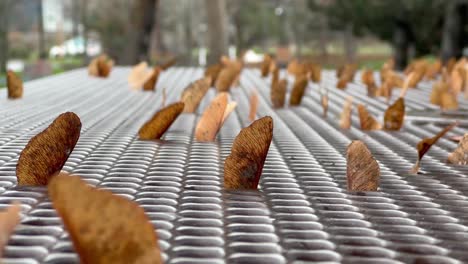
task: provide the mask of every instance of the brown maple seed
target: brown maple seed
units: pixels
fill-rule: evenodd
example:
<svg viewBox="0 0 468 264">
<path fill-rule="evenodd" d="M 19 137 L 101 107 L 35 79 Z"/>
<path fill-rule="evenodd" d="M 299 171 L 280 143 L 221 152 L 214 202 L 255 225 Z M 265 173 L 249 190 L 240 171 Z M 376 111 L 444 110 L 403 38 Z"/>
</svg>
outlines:
<svg viewBox="0 0 468 264">
<path fill-rule="evenodd" d="M 321 79 L 321 72 L 322 70 L 320 65 L 312 64 L 310 67 L 310 78 L 312 82 L 316 83 L 320 83 Z"/>
<path fill-rule="evenodd" d="M 226 189 L 257 189 L 258 184 L 273 135 L 273 119 L 269 115 L 253 122 L 250 126 L 242 129 L 235 139 L 232 146 L 230 155 L 226 159 L 224 165 L 224 185 Z"/>
<path fill-rule="evenodd" d="M 415 164 L 412 169 L 411 173 L 416 174 L 417 174 L 419 170 L 420 164 L 422 158 L 425 154 L 432 146 L 434 144 L 442 137 L 448 132 L 456 126 L 458 125 L 458 121 L 449 125 L 433 137 L 429 138 L 425 138 L 423 139 L 417 144 L 418 158 Z"/>
<path fill-rule="evenodd" d="M 80 136 L 81 124 L 80 118 L 74 113 L 70 112 L 66 112 L 58 116 L 46 129 L 35 136 L 31 139 L 21 153 L 16 168 L 16 172 L 18 185 L 47 185 L 50 179 L 61 170 L 75 146 Z"/>
<path fill-rule="evenodd" d="M 198 107 L 201 101 L 209 89 L 211 82 L 211 77 L 205 77 L 190 84 L 182 93 L 181 97 L 181 101 L 185 103 L 184 113 L 194 113 Z"/>
<path fill-rule="evenodd" d="M 184 102 L 178 102 L 170 105 L 160 110 L 154 114 L 152 118 L 145 123 L 140 129 L 138 133 L 139 134 L 139 138 L 143 140 L 147 140 L 160 139 L 162 136 L 172 124 L 183 110 L 184 108 Z"/>
<path fill-rule="evenodd" d="M 225 92 L 229 91 L 231 87 L 237 78 L 239 73 L 237 69 L 234 67 L 224 67 L 219 74 L 216 81 L 215 85 L 219 93 L 220 92 Z"/>
<path fill-rule="evenodd" d="M 294 106 L 299 105 L 300 105 L 301 102 L 307 86 L 308 81 L 306 76 L 297 76 L 291 92 L 290 99 L 290 105 Z"/>
<path fill-rule="evenodd" d="M 254 91 L 250 97 L 250 104 L 249 119 L 251 122 L 255 120 L 256 115 L 259 101 L 258 94 L 255 92 Z"/>
<path fill-rule="evenodd" d="M 223 67 L 222 64 L 218 63 L 219 64 L 210 65 L 212 66 L 207 67 L 204 73 L 205 78 L 206 77 L 210 77 L 211 78 L 211 82 L 210 86 L 214 86 L 219 74 Z"/>
<path fill-rule="evenodd" d="M 326 95 L 322 95 L 321 98 L 321 103 L 323 110 L 323 117 L 326 118 L 327 118 L 328 106 L 328 96 Z"/>
<path fill-rule="evenodd" d="M 171 67 L 177 63 L 177 59 L 178 58 L 174 57 L 170 59 L 161 65 L 160 64 L 160 68 L 163 70 L 166 70 Z"/>
<path fill-rule="evenodd" d="M 358 104 L 358 112 L 360 120 L 361 129 L 364 130 L 378 130 L 382 128 L 381 124 L 377 122 L 375 118 L 369 114 L 367 110 L 364 105 L 360 104 Z"/>
<path fill-rule="evenodd" d="M 261 76 L 265 78 L 266 77 L 268 76 L 270 70 L 270 66 L 272 62 L 272 57 L 270 55 L 266 54 L 265 53 L 261 66 Z"/>
<path fill-rule="evenodd" d="M 352 105 L 353 98 L 352 96 L 348 96 L 344 105 L 342 113 L 340 115 L 340 119 L 339 124 L 342 129 L 349 129 L 351 126 Z"/>
<path fill-rule="evenodd" d="M 458 147 L 453 151 L 455 152 L 450 153 L 448 157 L 448 162 L 453 164 L 462 165 L 467 165 L 468 163 L 468 133 L 466 133 L 460 141 Z"/>
<path fill-rule="evenodd" d="M 347 149 L 347 181 L 348 191 L 377 191 L 379 186 L 380 176 L 380 169 L 378 164 L 365 144 L 361 140 L 351 142 Z"/>
<path fill-rule="evenodd" d="M 23 82 L 13 71 L 9 70 L 7 72 L 7 82 L 8 98 L 13 99 L 17 99 L 22 97 L 23 95 Z"/>
<path fill-rule="evenodd" d="M 151 77 L 154 71 L 148 70 L 148 66 L 146 62 L 140 62 L 140 63 L 136 65 L 132 68 L 128 77 L 128 82 L 132 89 L 140 89 L 146 81 Z"/>
<path fill-rule="evenodd" d="M 159 67 L 155 67 L 152 72 L 151 76 L 148 79 L 143 85 L 143 90 L 146 91 L 154 91 L 156 88 L 156 84 L 158 80 L 159 76 L 162 71 L 163 70 Z"/>
<path fill-rule="evenodd" d="M 399 130 L 402 126 L 404 121 L 405 111 L 405 107 L 404 98 L 399 98 L 393 105 L 389 106 L 384 115 L 384 129 L 389 130 Z"/>
<path fill-rule="evenodd" d="M 228 93 L 224 92 L 217 95 L 203 113 L 196 127 L 195 132 L 195 137 L 197 141 L 207 142 L 215 140 L 217 134 L 223 123 L 225 110 L 228 104 Z"/>
<path fill-rule="evenodd" d="M 114 61 L 109 59 L 107 55 L 103 54 L 93 59 L 90 63 L 88 67 L 88 71 L 89 75 L 97 77 L 108 77 L 111 71 L 114 64 Z"/>
<path fill-rule="evenodd" d="M 105 190 L 98 189 L 89 185 L 79 177 L 62 173 L 52 179 L 48 187 L 48 193 L 54 207 L 62 220 L 82 263 L 105 264 L 109 263 L 120 264 L 158 264 L 163 263 L 161 257 L 157 235 L 152 224 L 142 208 L 134 202 Z"/>
<path fill-rule="evenodd" d="M 285 79 L 280 79 L 272 88 L 270 93 L 271 101 L 274 109 L 275 108 L 281 108 L 284 106 L 287 87 L 287 80 Z"/>
<path fill-rule="evenodd" d="M 21 210 L 21 204 L 18 202 L 14 202 L 9 206 L 5 210 L 0 212 L 0 258 L 2 257 L 4 249 L 8 243 L 9 239 L 13 233 L 15 228 L 20 222 L 21 218 L 20 214 Z"/>
</svg>

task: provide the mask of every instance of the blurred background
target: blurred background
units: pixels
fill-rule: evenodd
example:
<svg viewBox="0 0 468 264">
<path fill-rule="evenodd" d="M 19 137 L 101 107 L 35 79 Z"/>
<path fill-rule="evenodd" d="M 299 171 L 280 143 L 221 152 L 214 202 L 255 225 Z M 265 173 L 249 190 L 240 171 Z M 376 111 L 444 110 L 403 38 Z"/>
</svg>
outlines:
<svg viewBox="0 0 468 264">
<path fill-rule="evenodd" d="M 256 1 L 250 0 L 0 0 L 0 85 L 4 86 L 6 68 L 17 72 L 26 80 L 57 73 L 86 65 L 93 56 L 106 52 L 120 65 L 132 65 L 144 60 L 154 64 L 174 57 L 178 59 L 177 65 L 205 65 L 215 62 L 223 53 L 232 57 L 243 55 L 247 63 L 254 64 L 260 62 L 264 53 L 274 54 L 280 64 L 285 64 L 294 57 L 311 60 L 331 69 L 348 62 L 354 62 L 364 67 L 378 68 L 390 57 L 394 57 L 398 68 L 403 68 L 411 59 L 423 57 L 448 59 L 462 56 L 468 46 L 467 23 L 468 2 L 459 0 L 260 0 Z"/>
</svg>

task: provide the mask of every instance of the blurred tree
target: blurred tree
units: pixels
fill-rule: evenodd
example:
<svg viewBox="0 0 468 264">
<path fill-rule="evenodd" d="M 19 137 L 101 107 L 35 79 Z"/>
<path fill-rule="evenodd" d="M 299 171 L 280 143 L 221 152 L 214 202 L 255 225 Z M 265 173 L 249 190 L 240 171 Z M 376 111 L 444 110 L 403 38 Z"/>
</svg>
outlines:
<svg viewBox="0 0 468 264">
<path fill-rule="evenodd" d="M 38 8 L 37 12 L 38 12 L 37 20 L 38 32 L 38 42 L 39 58 L 44 60 L 47 56 L 47 52 L 45 46 L 45 39 L 43 21 L 43 1 L 39 0 L 37 8 Z"/>
<path fill-rule="evenodd" d="M 207 13 L 207 23 L 209 39 L 208 44 L 209 51 L 208 58 L 208 63 L 211 64 L 216 63 L 219 59 L 220 56 L 227 54 L 228 43 L 227 20 L 226 4 L 225 0 L 205 0 L 205 6 Z"/>
<path fill-rule="evenodd" d="M 151 34 L 155 20 L 155 18 L 157 11 L 159 0 L 141 0 L 137 1 L 133 1 L 133 8 L 131 16 L 132 23 L 131 24 L 132 28 L 131 32 L 133 36 L 128 40 L 134 42 L 129 51 L 132 54 L 127 63 L 135 64 L 142 60 L 149 61 L 149 50 L 150 46 Z"/>
<path fill-rule="evenodd" d="M 407 63 L 410 50 L 414 49 L 414 55 L 419 56 L 427 54 L 431 52 L 435 53 L 439 51 L 440 45 L 444 12 L 446 1 L 442 0 L 434 0 L 430 1 L 422 0 L 395 0 L 391 1 L 379 0 L 332 0 L 328 1 L 316 0 L 309 0 L 309 8 L 314 11 L 322 11 L 328 18 L 329 24 L 332 28 L 344 30 L 351 24 L 353 28 L 353 33 L 358 36 L 365 34 L 372 34 L 385 41 L 393 43 L 395 55 L 396 63 L 399 68 L 404 67 Z"/>
<path fill-rule="evenodd" d="M 1 1 L 0 2 L 0 74 L 5 74 L 7 69 L 8 53 L 8 32 L 9 18 L 10 0 L 3 0 Z"/>
<path fill-rule="evenodd" d="M 445 18 L 443 30 L 441 53 L 442 58 L 444 62 L 448 60 L 453 57 L 460 57 L 463 51 L 463 47 L 466 43 L 467 39 L 463 37 L 467 33 L 465 27 L 467 20 L 467 1 L 454 0 L 448 2 L 445 12 Z"/>
</svg>

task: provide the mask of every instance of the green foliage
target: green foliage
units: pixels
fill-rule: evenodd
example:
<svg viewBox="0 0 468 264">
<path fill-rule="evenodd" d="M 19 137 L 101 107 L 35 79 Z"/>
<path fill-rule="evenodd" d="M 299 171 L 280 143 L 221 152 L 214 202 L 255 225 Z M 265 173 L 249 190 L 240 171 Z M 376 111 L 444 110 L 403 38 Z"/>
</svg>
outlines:
<svg viewBox="0 0 468 264">
<path fill-rule="evenodd" d="M 394 30 L 397 25 L 407 26 L 411 35 L 410 37 L 414 44 L 417 56 L 431 52 L 436 52 L 439 48 L 441 40 L 442 24 L 445 9 L 446 1 L 442 0 L 394 0 L 390 1 L 386 0 L 332 0 L 323 5 L 323 1 L 315 0 L 309 0 L 308 4 L 310 9 L 314 11 L 318 11 L 326 15 L 330 26 L 335 29 L 345 29 L 347 26 L 352 25 L 354 33 L 359 36 L 366 34 L 372 34 L 385 41 L 392 42 Z"/>
</svg>

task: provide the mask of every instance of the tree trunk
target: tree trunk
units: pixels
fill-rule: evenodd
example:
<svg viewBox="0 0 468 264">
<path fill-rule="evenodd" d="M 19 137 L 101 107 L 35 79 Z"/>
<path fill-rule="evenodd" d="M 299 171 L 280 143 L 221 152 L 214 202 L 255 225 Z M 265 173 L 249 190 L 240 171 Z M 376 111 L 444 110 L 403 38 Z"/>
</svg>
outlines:
<svg viewBox="0 0 468 264">
<path fill-rule="evenodd" d="M 88 0 L 81 0 L 82 4 L 80 11 L 81 11 L 81 23 L 83 26 L 83 44 L 84 48 L 83 59 L 83 64 L 86 65 L 88 64 L 88 56 L 87 52 L 88 40 L 88 26 L 87 22 L 88 4 Z"/>
<path fill-rule="evenodd" d="M 10 0 L 1 0 L 0 3 L 0 74 L 5 74 L 7 70 L 8 52 L 8 22 L 9 14 L 8 16 L 9 8 L 9 4 Z"/>
<path fill-rule="evenodd" d="M 81 11 L 80 8 L 80 0 L 72 0 L 72 36 L 75 38 L 79 36 L 79 32 L 80 16 Z"/>
<path fill-rule="evenodd" d="M 409 33 L 410 31 L 408 27 L 408 24 L 402 21 L 397 21 L 395 26 L 394 37 L 394 54 L 395 64 L 396 68 L 400 70 L 404 69 L 408 62 L 408 56 L 410 44 Z"/>
<path fill-rule="evenodd" d="M 225 19 L 226 17 L 226 5 L 225 0 L 205 0 L 205 4 L 207 12 L 207 19 L 209 39 L 209 43 L 208 48 L 209 48 L 208 63 L 210 64 L 217 63 L 221 55 L 227 54 L 228 38 L 227 27 Z"/>
<path fill-rule="evenodd" d="M 442 37 L 442 44 L 441 53 L 442 59 L 444 63 L 453 57 L 460 57 L 462 54 L 463 44 L 464 22 L 465 13 L 462 11 L 466 8 L 460 8 L 461 5 L 459 1 L 448 1 L 445 13 L 443 30 Z"/>
<path fill-rule="evenodd" d="M 356 46 L 353 31 L 353 26 L 354 25 L 350 24 L 346 27 L 344 34 L 344 48 L 346 61 L 349 63 L 354 63 L 356 59 Z"/>
<path fill-rule="evenodd" d="M 129 64 L 135 64 L 142 60 L 149 61 L 149 50 L 150 44 L 151 34 L 155 19 L 155 15 L 157 8 L 159 0 L 139 0 L 133 2 L 134 4 L 132 14 L 132 22 L 133 32 L 128 38 L 135 43 L 129 43 L 129 56 L 124 63 Z"/>
<path fill-rule="evenodd" d="M 39 0 L 38 3 L 38 18 L 37 22 L 38 26 L 38 43 L 39 57 L 40 59 L 44 59 L 47 57 L 47 53 L 45 49 L 45 40 L 43 22 L 43 5 L 42 0 Z"/>
</svg>

